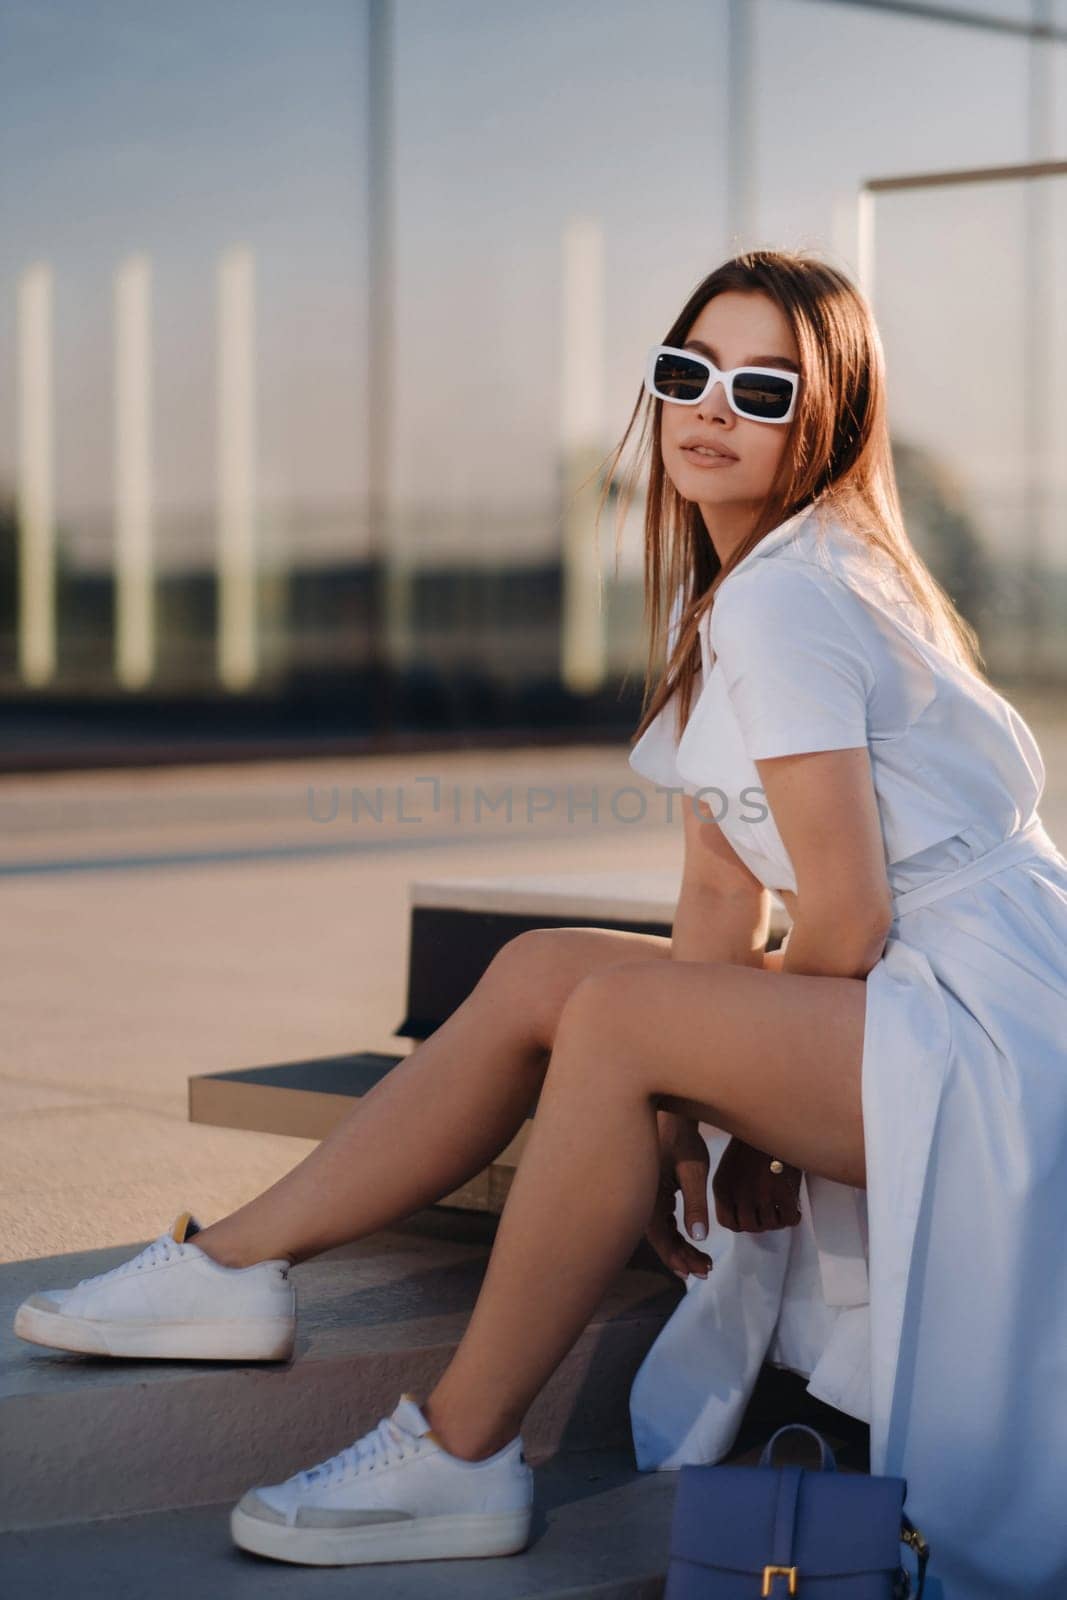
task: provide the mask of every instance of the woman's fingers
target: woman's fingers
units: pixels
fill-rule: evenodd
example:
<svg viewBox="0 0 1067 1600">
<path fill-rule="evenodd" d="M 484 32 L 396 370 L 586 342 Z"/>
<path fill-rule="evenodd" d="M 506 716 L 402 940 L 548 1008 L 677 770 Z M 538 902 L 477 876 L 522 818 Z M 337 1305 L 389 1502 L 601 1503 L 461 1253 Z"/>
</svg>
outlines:
<svg viewBox="0 0 1067 1600">
<path fill-rule="evenodd" d="M 756 1194 L 740 1193 L 733 1196 L 723 1193 L 716 1196 L 716 1216 L 720 1224 L 734 1231 L 759 1232 L 774 1230 L 796 1225 L 802 1220 L 797 1198 L 789 1190 L 781 1189 L 768 1195 L 762 1192 Z"/>
<path fill-rule="evenodd" d="M 799 1190 L 803 1174 L 798 1168 L 784 1164 L 782 1173 L 771 1172 L 769 1155 L 734 1137 L 722 1154 L 712 1182 L 716 1205 L 716 1215 L 721 1225 L 735 1231 L 762 1232 L 796 1225 L 800 1221 Z"/>
<path fill-rule="evenodd" d="M 765 1221 L 765 1227 L 780 1228 L 796 1225 L 800 1220 L 799 1202 L 800 1174 L 795 1168 L 782 1175 L 770 1175 L 765 1191 L 760 1198 L 760 1209 Z"/>
<path fill-rule="evenodd" d="M 689 1241 L 674 1225 L 673 1227 L 675 1259 L 680 1265 L 674 1270 L 681 1270 L 684 1275 L 694 1274 L 705 1277 L 712 1266 L 711 1258 Z"/>
<path fill-rule="evenodd" d="M 709 1164 L 705 1153 L 705 1159 L 689 1158 L 679 1161 L 677 1168 L 678 1183 L 682 1195 L 686 1229 L 691 1238 L 699 1240 L 707 1238 L 709 1218 L 707 1191 Z"/>
<path fill-rule="evenodd" d="M 674 1195 L 661 1191 L 652 1220 L 646 1231 L 646 1236 L 660 1258 L 669 1269 L 684 1279 L 692 1274 L 706 1276 L 712 1265 L 711 1259 L 690 1243 L 678 1229 L 674 1214 Z"/>
</svg>

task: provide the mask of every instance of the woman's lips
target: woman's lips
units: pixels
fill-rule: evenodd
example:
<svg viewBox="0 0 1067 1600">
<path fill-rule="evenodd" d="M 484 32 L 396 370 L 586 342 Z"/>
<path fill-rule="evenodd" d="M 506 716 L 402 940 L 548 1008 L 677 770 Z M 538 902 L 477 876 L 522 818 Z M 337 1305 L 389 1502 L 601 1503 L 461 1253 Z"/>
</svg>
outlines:
<svg viewBox="0 0 1067 1600">
<path fill-rule="evenodd" d="M 683 447 L 683 452 L 693 463 L 705 468 L 730 466 L 737 463 L 737 458 L 730 456 L 704 454 L 691 447 Z"/>
</svg>

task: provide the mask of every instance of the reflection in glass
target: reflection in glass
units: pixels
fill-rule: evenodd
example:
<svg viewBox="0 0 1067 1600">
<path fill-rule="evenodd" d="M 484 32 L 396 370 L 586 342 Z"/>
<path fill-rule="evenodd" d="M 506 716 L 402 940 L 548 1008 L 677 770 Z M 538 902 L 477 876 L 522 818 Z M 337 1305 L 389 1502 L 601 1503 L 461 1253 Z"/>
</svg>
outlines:
<svg viewBox="0 0 1067 1600">
<path fill-rule="evenodd" d="M 1065 677 L 1067 670 L 1067 390 L 1060 374 L 1067 362 L 1067 313 L 1063 285 L 1067 263 L 1066 171 L 1051 176 L 890 189 L 875 195 L 875 307 L 886 345 L 895 454 L 910 532 L 967 617 L 978 627 L 988 667 L 993 674 Z"/>
</svg>

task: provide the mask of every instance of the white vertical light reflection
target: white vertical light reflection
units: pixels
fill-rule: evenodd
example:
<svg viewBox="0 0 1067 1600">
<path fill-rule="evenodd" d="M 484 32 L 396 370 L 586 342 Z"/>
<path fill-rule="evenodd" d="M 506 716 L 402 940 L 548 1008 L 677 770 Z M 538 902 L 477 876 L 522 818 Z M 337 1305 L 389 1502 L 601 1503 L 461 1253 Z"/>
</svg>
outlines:
<svg viewBox="0 0 1067 1600">
<path fill-rule="evenodd" d="M 859 216 L 859 196 L 855 190 L 840 190 L 831 195 L 831 215 L 830 242 L 835 264 L 847 272 L 855 274 L 858 260 L 860 227 Z"/>
<path fill-rule="evenodd" d="M 140 252 L 124 259 L 116 270 L 114 282 L 115 348 L 115 580 L 116 612 L 115 669 L 118 680 L 125 688 L 138 689 L 151 679 L 155 663 L 154 568 L 152 497 L 152 351 L 151 264 L 148 256 Z"/>
<path fill-rule="evenodd" d="M 237 691 L 252 684 L 257 672 L 255 509 L 255 320 L 253 252 L 245 246 L 232 246 L 219 259 L 217 288 L 218 604 L 217 662 L 219 677 L 226 687 Z"/>
<path fill-rule="evenodd" d="M 856 248 L 857 270 L 857 286 L 873 307 L 875 288 L 875 252 L 876 194 L 868 188 L 862 187 L 857 198 L 857 235 Z"/>
<path fill-rule="evenodd" d="M 17 648 L 19 673 L 29 685 L 42 685 L 54 677 L 56 669 L 54 431 L 52 360 L 53 330 L 53 281 L 50 263 L 38 261 L 20 275 L 17 292 L 17 412 L 18 422 L 16 502 L 19 535 Z"/>
<path fill-rule="evenodd" d="M 605 672 L 605 628 L 601 602 L 599 560 L 594 537 L 594 513 L 599 491 L 597 468 L 602 462 L 605 407 L 604 297 L 603 228 L 598 218 L 571 218 L 563 232 L 561 391 L 561 424 L 564 489 L 562 571 L 561 678 L 566 688 L 575 693 L 591 693 L 602 685 Z"/>
</svg>

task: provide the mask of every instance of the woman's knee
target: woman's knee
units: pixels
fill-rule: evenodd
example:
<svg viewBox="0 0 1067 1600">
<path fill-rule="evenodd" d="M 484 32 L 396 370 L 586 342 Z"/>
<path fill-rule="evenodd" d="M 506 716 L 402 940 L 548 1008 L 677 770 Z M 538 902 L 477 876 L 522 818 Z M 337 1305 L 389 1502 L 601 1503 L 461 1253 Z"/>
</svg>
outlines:
<svg viewBox="0 0 1067 1600">
<path fill-rule="evenodd" d="M 500 947 L 490 961 L 487 971 L 498 983 L 512 985 L 518 988 L 541 982 L 566 963 L 567 929 L 533 928 L 516 935 Z"/>
<path fill-rule="evenodd" d="M 499 1005 L 508 1007 L 546 1050 L 552 1049 L 563 1012 L 576 990 L 590 979 L 628 963 L 670 958 L 670 939 L 607 929 L 566 927 L 530 929 L 516 936 L 497 952 L 485 973 L 486 993 Z"/>
<path fill-rule="evenodd" d="M 573 935 L 588 930 L 536 928 L 518 934 L 499 949 L 487 966 L 481 986 L 494 1005 L 500 1007 L 545 1049 L 551 1049 L 559 1016 L 571 992 L 587 973 L 587 964 L 582 962 Z"/>
</svg>

